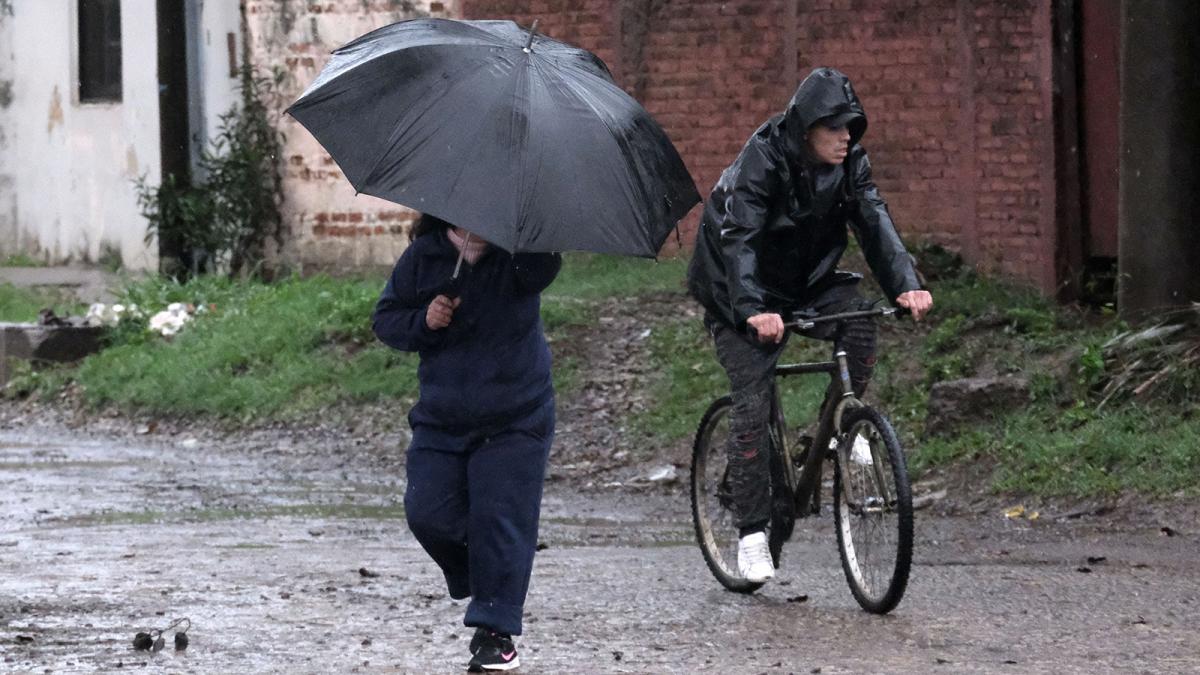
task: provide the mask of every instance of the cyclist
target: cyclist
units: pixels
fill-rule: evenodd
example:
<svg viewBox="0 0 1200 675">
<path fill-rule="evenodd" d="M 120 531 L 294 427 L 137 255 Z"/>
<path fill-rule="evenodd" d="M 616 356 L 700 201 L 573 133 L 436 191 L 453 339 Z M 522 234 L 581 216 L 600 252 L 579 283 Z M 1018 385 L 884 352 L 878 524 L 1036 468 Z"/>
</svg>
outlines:
<svg viewBox="0 0 1200 675">
<path fill-rule="evenodd" d="M 918 319 L 932 307 L 932 296 L 920 286 L 911 256 L 907 253 L 872 177 L 866 151 L 859 143 L 867 127 L 867 116 L 846 75 L 832 68 L 816 68 L 802 82 L 784 112 L 769 119 L 749 138 L 736 160 L 723 172 L 705 205 L 688 274 L 688 291 L 705 309 L 704 323 L 715 343 L 717 357 L 730 379 L 732 401 L 728 478 L 739 535 L 738 566 L 742 578 L 761 583 L 775 576 L 765 531 L 770 519 L 768 421 L 773 371 L 787 338 L 783 315 L 796 310 L 821 315 L 866 308 L 856 288 L 862 276 L 835 269 L 847 245 L 847 224 L 853 230 L 871 270 L 888 297 Z M 842 336 L 855 394 L 862 396 L 875 363 L 875 329 L 872 320 L 849 321 Z M 832 341 L 834 327 L 824 323 L 804 335 Z"/>
</svg>

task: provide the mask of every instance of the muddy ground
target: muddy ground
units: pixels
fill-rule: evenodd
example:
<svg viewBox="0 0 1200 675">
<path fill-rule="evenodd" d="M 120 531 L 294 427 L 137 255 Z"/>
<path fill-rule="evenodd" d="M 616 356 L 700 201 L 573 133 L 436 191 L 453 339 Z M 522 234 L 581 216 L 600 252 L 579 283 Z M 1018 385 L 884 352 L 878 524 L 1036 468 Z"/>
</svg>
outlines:
<svg viewBox="0 0 1200 675">
<path fill-rule="evenodd" d="M 0 668 L 14 672 L 149 670 L 155 672 L 456 672 L 462 667 L 469 632 L 460 625 L 463 605 L 446 597 L 437 573 L 403 524 L 400 455 L 365 452 L 349 438 L 311 439 L 265 434 L 236 442 L 189 435 L 109 435 L 10 421 L 0 438 Z M 547 485 L 542 536 L 528 606 L 522 673 L 714 671 L 728 673 L 1013 672 L 1196 672 L 1200 637 L 1195 629 L 1200 592 L 1195 523 L 1163 522 L 1148 509 L 1142 519 L 1116 515 L 1012 521 L 997 513 L 956 515 L 920 512 L 916 561 L 907 597 L 891 616 L 875 617 L 858 610 L 840 573 L 829 516 L 806 522 L 788 549 L 780 578 L 751 597 L 724 592 L 708 573 L 692 540 L 685 493 L 677 484 L 609 487 L 558 480 Z M 192 620 L 187 651 L 136 652 L 129 646 L 135 632 L 162 626 L 183 615 Z"/>
<path fill-rule="evenodd" d="M 623 429 L 623 420 L 645 403 L 645 330 L 615 303 L 601 308 L 600 329 L 574 338 L 571 348 L 584 367 L 578 390 L 560 400 L 560 421 L 544 503 L 542 537 L 527 607 L 526 634 L 519 639 L 523 673 L 601 672 L 606 673 L 1180 673 L 1200 671 L 1200 526 L 1194 505 L 1146 502 L 1130 497 L 1111 503 L 1027 503 L 1038 519 L 1004 517 L 1013 499 L 981 493 L 966 474 L 935 475 L 918 486 L 919 495 L 946 494 L 918 513 L 915 564 L 906 598 L 892 615 L 877 618 L 858 609 L 841 574 L 830 516 L 804 521 L 786 551 L 780 577 L 751 597 L 727 593 L 712 579 L 693 541 L 686 492 L 686 443 L 650 448 Z M 194 420 L 145 419 L 79 409 L 69 401 L 49 406 L 28 402 L 0 403 L 0 672 L 434 673 L 462 671 L 470 632 L 460 624 L 464 605 L 447 598 L 438 573 L 405 527 L 402 508 L 404 430 L 390 406 L 325 412 L 320 423 L 239 430 Z M 187 616 L 192 622 L 189 649 L 152 654 L 131 649 L 133 635 Z M 645 478 L 672 463 L 680 465 L 677 479 L 651 483 Z"/>
</svg>

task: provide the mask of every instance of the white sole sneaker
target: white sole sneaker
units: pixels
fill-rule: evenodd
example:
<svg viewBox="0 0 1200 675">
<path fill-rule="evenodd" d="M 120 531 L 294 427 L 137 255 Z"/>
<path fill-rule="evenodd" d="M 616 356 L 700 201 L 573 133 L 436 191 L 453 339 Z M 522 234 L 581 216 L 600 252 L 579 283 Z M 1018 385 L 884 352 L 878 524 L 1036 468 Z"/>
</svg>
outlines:
<svg viewBox="0 0 1200 675">
<path fill-rule="evenodd" d="M 758 532 L 739 539 L 738 558 L 738 572 L 747 581 L 754 583 L 762 583 L 773 578 L 775 571 L 768 545 L 766 534 L 762 532 Z"/>
</svg>

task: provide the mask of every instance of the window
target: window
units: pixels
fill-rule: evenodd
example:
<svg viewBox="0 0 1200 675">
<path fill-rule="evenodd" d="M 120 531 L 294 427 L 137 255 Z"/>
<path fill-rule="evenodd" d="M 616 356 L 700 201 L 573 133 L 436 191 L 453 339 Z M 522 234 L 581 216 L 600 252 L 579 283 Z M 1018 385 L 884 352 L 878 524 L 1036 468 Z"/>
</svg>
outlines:
<svg viewBox="0 0 1200 675">
<path fill-rule="evenodd" d="M 80 102 L 118 101 L 122 99 L 120 0 L 79 0 L 78 10 L 79 24 L 79 96 Z"/>
</svg>

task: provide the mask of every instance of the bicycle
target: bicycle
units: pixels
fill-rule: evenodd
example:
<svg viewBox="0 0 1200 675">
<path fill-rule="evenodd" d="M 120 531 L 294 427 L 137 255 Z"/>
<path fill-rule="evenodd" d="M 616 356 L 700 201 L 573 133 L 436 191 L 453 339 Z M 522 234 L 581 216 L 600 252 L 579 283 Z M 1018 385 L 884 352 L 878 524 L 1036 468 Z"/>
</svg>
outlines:
<svg viewBox="0 0 1200 675">
<path fill-rule="evenodd" d="M 913 539 L 913 509 L 904 453 L 892 425 L 881 412 L 857 400 L 851 388 L 846 352 L 840 346 L 843 322 L 853 318 L 889 316 L 899 311 L 891 306 L 818 317 L 794 319 L 784 325 L 804 331 L 821 323 L 838 322 L 831 361 L 777 365 L 772 388 L 769 430 L 771 513 L 768 536 L 773 562 L 778 569 L 783 544 L 791 535 L 795 520 L 820 513 L 824 461 L 833 459 L 833 510 L 842 569 L 855 599 L 865 611 L 884 615 L 896 607 L 904 594 L 911 566 Z M 694 442 L 690 482 L 693 520 L 698 543 L 708 568 L 723 586 L 734 592 L 751 593 L 764 585 L 741 577 L 737 570 L 738 531 L 733 522 L 733 504 L 729 488 L 726 455 L 731 398 L 727 395 L 714 401 L 701 419 Z M 816 433 L 808 442 L 790 443 L 780 400 L 778 379 L 786 376 L 827 373 L 833 381 L 819 415 Z"/>
</svg>

